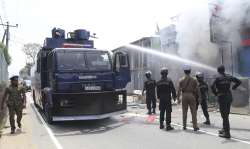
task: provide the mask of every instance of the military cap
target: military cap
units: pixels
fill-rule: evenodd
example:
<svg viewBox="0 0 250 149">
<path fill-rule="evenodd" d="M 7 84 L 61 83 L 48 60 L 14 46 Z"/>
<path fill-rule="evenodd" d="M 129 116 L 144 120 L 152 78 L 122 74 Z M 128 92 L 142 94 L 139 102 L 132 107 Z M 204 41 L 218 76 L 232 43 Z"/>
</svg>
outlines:
<svg viewBox="0 0 250 149">
<path fill-rule="evenodd" d="M 15 75 L 16 76 L 13 76 L 9 79 L 12 81 L 18 80 L 19 76 Z"/>
</svg>

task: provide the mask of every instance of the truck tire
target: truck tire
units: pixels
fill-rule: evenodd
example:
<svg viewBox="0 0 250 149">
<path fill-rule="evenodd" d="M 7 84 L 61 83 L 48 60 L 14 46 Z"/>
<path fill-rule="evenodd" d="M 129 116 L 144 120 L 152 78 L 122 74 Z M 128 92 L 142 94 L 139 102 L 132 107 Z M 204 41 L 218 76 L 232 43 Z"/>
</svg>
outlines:
<svg viewBox="0 0 250 149">
<path fill-rule="evenodd" d="M 50 108 L 48 103 L 46 103 L 45 106 L 44 111 L 47 123 L 49 124 L 53 124 L 52 111 L 52 109 Z"/>
<path fill-rule="evenodd" d="M 38 107 L 36 101 L 35 91 L 33 89 L 32 94 L 33 100 L 35 107 Z"/>
</svg>

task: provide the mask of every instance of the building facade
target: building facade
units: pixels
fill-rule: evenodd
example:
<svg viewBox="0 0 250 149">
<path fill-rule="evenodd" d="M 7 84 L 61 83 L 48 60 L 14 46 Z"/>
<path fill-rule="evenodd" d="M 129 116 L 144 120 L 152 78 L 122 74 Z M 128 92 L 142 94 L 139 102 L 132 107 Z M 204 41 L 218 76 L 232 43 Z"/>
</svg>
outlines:
<svg viewBox="0 0 250 149">
<path fill-rule="evenodd" d="M 160 70 L 162 67 L 166 67 L 171 71 L 175 71 L 176 68 L 171 61 L 163 57 L 160 57 L 155 55 L 151 53 L 143 52 L 128 48 L 128 47 L 123 46 L 113 50 L 114 51 L 122 51 L 128 53 L 130 59 L 131 77 L 131 83 L 127 85 L 128 92 L 132 93 L 135 90 L 142 90 L 143 88 L 143 84 L 146 78 L 145 77 L 145 72 L 147 71 L 151 71 L 152 73 L 152 77 L 157 80 L 161 79 L 160 78 Z M 178 45 L 176 42 L 176 37 L 177 33 L 176 32 L 175 25 L 170 25 L 160 30 L 159 35 L 160 36 L 152 37 L 144 37 L 135 41 L 131 42 L 132 45 L 134 45 L 152 50 L 153 51 L 159 51 L 163 53 L 169 53 L 175 55 L 177 54 Z M 176 80 L 181 76 L 174 74 L 176 73 L 171 73 L 173 74 L 169 74 Z"/>
</svg>

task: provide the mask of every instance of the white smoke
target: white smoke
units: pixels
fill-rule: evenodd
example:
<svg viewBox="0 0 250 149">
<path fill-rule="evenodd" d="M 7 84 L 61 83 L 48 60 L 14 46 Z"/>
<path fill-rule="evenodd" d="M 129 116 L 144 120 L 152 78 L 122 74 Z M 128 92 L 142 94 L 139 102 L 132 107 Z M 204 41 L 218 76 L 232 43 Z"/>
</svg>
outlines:
<svg viewBox="0 0 250 149">
<path fill-rule="evenodd" d="M 229 70 L 232 65 L 238 65 L 237 51 L 240 46 L 241 40 L 241 32 L 243 27 L 242 24 L 250 27 L 250 0 L 208 0 L 207 3 L 202 2 L 202 3 L 197 2 L 186 8 L 180 15 L 176 24 L 177 34 L 177 42 L 179 45 L 178 54 L 183 57 L 201 62 L 210 65 L 215 66 L 221 64 L 221 54 L 220 47 L 225 45 L 223 56 L 224 54 L 224 63 Z M 211 43 L 210 38 L 210 26 L 209 21 L 213 11 L 218 5 L 218 11 L 216 14 L 219 21 L 217 28 L 215 32 L 222 35 L 220 41 L 227 41 L 226 45 L 218 44 Z M 231 56 L 231 51 L 229 43 L 232 43 L 233 56 Z"/>
<path fill-rule="evenodd" d="M 214 65 L 215 60 L 217 59 L 218 53 L 218 47 L 214 44 L 210 42 L 210 30 L 209 21 L 210 15 L 208 5 L 207 3 L 197 3 L 188 8 L 184 11 L 182 13 L 179 17 L 177 24 L 177 41 L 179 45 L 179 48 L 178 53 L 183 57 L 199 61 L 207 64 Z"/>
<path fill-rule="evenodd" d="M 250 20 L 248 16 L 247 18 L 247 13 L 250 6 L 250 0 L 225 0 L 222 4 L 222 9 L 220 13 L 220 15 L 224 20 L 225 18 L 225 22 L 223 25 L 222 30 L 226 36 L 227 36 L 229 41 L 233 42 L 234 47 L 236 48 L 240 46 L 241 37 L 240 36 L 240 32 L 242 28 L 242 24 L 244 23 L 249 24 Z"/>
</svg>

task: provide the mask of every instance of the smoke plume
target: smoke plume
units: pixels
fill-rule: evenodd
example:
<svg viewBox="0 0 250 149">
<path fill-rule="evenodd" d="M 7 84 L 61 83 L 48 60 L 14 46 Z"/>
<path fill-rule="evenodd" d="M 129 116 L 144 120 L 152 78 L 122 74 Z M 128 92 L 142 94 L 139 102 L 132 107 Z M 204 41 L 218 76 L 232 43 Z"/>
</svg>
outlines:
<svg viewBox="0 0 250 149">
<path fill-rule="evenodd" d="M 237 55 L 237 51 L 240 46 L 241 40 L 240 32 L 244 24 L 250 27 L 250 0 L 224 0 L 223 2 L 216 0 L 211 0 L 206 3 L 200 3 L 192 4 L 192 6 L 183 11 L 180 15 L 178 21 L 176 25 L 177 31 L 177 41 L 179 45 L 178 54 L 183 57 L 201 62 L 210 65 L 215 66 L 221 64 L 221 57 L 220 48 L 225 45 L 218 43 L 211 43 L 210 38 L 210 26 L 209 22 L 211 15 L 217 19 L 217 23 L 216 30 L 213 30 L 215 33 L 220 35 L 220 41 L 227 41 L 228 43 L 232 43 L 233 59 L 232 59 L 230 46 L 227 44 L 223 54 L 224 56 L 224 63 L 230 68 L 232 64 L 236 66 L 238 58 Z"/>
</svg>

